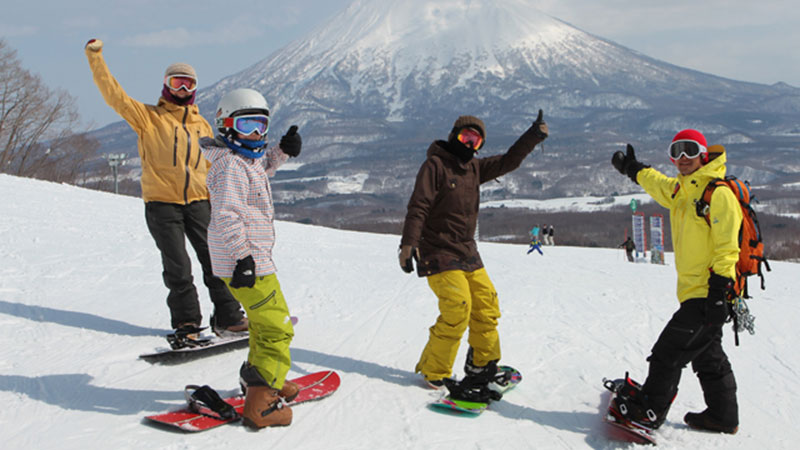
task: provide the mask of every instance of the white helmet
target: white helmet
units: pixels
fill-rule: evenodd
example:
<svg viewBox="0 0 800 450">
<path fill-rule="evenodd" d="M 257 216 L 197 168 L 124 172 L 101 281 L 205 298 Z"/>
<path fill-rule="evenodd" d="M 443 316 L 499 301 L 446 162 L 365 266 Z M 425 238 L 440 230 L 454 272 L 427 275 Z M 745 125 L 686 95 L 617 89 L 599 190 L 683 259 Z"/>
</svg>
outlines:
<svg viewBox="0 0 800 450">
<path fill-rule="evenodd" d="M 227 135 L 232 131 L 231 127 L 225 125 L 225 119 L 246 114 L 263 114 L 269 117 L 269 106 L 262 94 L 255 90 L 247 88 L 240 88 L 226 93 L 220 100 L 218 104 L 215 116 L 215 120 L 218 131 L 223 135 Z"/>
</svg>

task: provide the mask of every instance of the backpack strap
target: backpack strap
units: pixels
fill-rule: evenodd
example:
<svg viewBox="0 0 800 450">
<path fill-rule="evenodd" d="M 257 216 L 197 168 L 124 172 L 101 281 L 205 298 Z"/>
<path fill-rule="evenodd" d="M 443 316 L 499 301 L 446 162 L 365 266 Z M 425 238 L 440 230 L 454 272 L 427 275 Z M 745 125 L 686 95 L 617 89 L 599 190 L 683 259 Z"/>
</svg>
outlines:
<svg viewBox="0 0 800 450">
<path fill-rule="evenodd" d="M 706 223 L 710 226 L 710 215 L 709 217 L 710 202 L 714 191 L 719 185 L 724 184 L 724 179 L 716 178 L 710 181 L 706 186 L 701 197 L 695 201 L 696 215 L 705 219 Z"/>
</svg>

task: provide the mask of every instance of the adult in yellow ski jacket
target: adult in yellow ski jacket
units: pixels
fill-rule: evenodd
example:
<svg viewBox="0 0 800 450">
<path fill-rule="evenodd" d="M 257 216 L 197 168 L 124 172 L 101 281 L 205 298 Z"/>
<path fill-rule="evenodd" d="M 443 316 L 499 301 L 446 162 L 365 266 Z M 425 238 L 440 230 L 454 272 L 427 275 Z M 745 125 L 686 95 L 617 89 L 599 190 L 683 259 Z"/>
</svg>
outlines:
<svg viewBox="0 0 800 450">
<path fill-rule="evenodd" d="M 108 69 L 103 56 L 101 43 L 97 52 L 87 46 L 86 53 L 94 80 L 106 103 L 118 113 L 138 135 L 137 145 L 142 167 L 141 183 L 143 200 L 182 204 L 187 204 L 199 200 L 208 200 L 209 196 L 206 186 L 206 180 L 209 164 L 202 156 L 199 145 L 200 137 L 213 137 L 213 130 L 209 124 L 200 114 L 197 105 L 190 103 L 181 105 L 169 100 L 162 94 L 156 105 L 145 104 L 129 97 Z M 183 71 L 189 71 L 190 67 L 185 67 Z"/>
<path fill-rule="evenodd" d="M 708 293 L 710 271 L 723 277 L 735 279 L 735 264 L 739 257 L 738 234 L 743 219 L 738 201 L 730 189 L 718 189 L 714 191 L 710 205 L 711 226 L 701 217 L 696 214 L 695 201 L 701 198 L 705 188 L 712 179 L 726 177 L 726 153 L 718 153 L 709 153 L 713 159 L 689 175 L 679 174 L 675 177 L 669 177 L 652 168 L 644 168 L 638 173 L 637 181 L 657 203 L 670 210 L 671 237 L 675 256 L 675 265 L 677 273 L 677 295 L 680 303 L 692 298 L 706 297 Z"/>
<path fill-rule="evenodd" d="M 199 144 L 200 138 L 213 136 L 213 129 L 200 114 L 194 102 L 197 86 L 197 77 L 193 67 L 184 63 L 174 63 L 167 68 L 160 97 L 156 105 L 145 104 L 129 97 L 109 71 L 102 54 L 103 42 L 93 38 L 85 45 L 85 52 L 96 84 L 106 102 L 124 119 L 138 135 L 138 150 L 142 165 L 141 185 L 148 228 L 162 256 L 163 280 L 169 291 L 167 302 L 171 315 L 171 324 L 178 334 L 193 334 L 200 325 L 202 318 L 197 292 L 193 279 L 190 259 L 184 242 L 187 238 L 195 250 L 203 272 L 203 279 L 215 306 L 210 325 L 218 333 L 247 331 L 247 322 L 238 304 L 222 281 L 213 275 L 207 241 L 207 230 L 210 218 L 210 206 L 206 180 L 209 164 L 202 155 Z"/>
<path fill-rule="evenodd" d="M 722 146 L 707 147 L 706 139 L 698 130 L 686 129 L 676 134 L 668 149 L 669 157 L 680 173 L 675 177 L 669 177 L 637 161 L 633 147 L 629 144 L 626 153 L 616 152 L 611 160 L 614 167 L 640 185 L 661 205 L 670 210 L 671 231 L 677 275 L 677 295 L 681 306 L 667 324 L 651 350 L 647 380 L 640 388 L 633 382 L 628 383 L 629 387 L 618 392 L 613 407 L 630 420 L 654 429 L 663 423 L 677 393 L 682 369 L 690 362 L 703 390 L 706 409 L 700 413 L 688 412 L 683 419 L 692 428 L 732 434 L 737 432 L 739 423 L 736 381 L 729 360 L 722 347 L 722 327 L 731 314 L 729 300 L 732 296 L 735 274 L 735 265 L 739 256 L 739 232 L 742 222 L 742 212 L 738 201 L 730 189 L 720 187 L 714 191 L 709 204 L 709 223 L 697 206 L 710 180 L 725 177 L 726 155 Z"/>
</svg>

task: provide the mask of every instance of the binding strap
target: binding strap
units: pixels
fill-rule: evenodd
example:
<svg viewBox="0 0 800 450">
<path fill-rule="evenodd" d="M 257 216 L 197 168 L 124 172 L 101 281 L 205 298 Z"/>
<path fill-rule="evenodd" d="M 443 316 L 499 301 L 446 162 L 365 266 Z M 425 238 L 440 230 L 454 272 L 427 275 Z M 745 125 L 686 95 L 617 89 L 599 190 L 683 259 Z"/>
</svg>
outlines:
<svg viewBox="0 0 800 450">
<path fill-rule="evenodd" d="M 230 420 L 240 417 L 233 407 L 223 400 L 216 391 L 207 385 L 202 386 L 192 385 L 186 385 L 184 392 L 188 405 L 191 410 L 203 415 L 223 420 Z"/>
</svg>

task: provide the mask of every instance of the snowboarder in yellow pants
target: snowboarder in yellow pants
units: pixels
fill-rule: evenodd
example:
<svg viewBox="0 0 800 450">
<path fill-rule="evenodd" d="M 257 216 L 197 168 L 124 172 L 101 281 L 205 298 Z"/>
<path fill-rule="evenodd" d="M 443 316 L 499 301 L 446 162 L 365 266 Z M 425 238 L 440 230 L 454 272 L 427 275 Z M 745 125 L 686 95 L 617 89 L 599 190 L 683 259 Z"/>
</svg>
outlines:
<svg viewBox="0 0 800 450">
<path fill-rule="evenodd" d="M 469 328 L 468 342 L 473 351 L 473 363 L 479 367 L 486 366 L 489 362 L 499 360 L 501 356 L 497 326 L 500 315 L 498 297 L 495 289 L 485 269 L 483 268 L 470 272 L 455 270 L 445 271 L 428 277 L 429 286 L 437 297 L 440 313 L 435 323 L 430 329 L 429 341 L 423 351 L 415 370 L 425 375 L 426 379 L 437 380 L 450 377 L 461 339 L 465 331 Z"/>
</svg>

